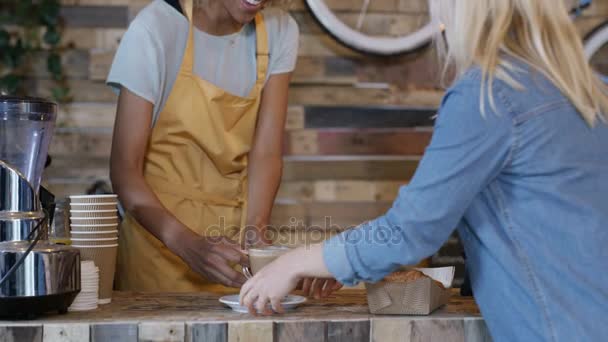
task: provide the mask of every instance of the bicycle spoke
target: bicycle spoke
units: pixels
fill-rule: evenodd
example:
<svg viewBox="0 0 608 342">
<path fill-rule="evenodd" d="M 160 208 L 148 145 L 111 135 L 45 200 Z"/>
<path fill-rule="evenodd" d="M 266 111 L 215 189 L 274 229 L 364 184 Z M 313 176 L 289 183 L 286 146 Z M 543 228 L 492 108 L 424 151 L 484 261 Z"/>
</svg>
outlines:
<svg viewBox="0 0 608 342">
<path fill-rule="evenodd" d="M 359 16 L 356 28 L 357 28 L 357 30 L 361 31 L 362 26 L 369 7 L 371 0 L 364 0 L 364 3 Z"/>
</svg>

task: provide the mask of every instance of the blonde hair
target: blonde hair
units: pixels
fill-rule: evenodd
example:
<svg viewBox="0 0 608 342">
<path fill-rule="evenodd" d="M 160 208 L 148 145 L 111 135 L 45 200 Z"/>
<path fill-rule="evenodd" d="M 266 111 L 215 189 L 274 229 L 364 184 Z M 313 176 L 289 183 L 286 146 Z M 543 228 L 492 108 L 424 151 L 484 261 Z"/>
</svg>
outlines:
<svg viewBox="0 0 608 342">
<path fill-rule="evenodd" d="M 446 62 L 446 69 L 453 68 L 458 76 L 475 65 L 482 69 L 482 98 L 480 102 L 480 109 L 484 114 L 485 92 L 491 106 L 495 109 L 492 93 L 492 85 L 495 78 L 500 79 L 516 89 L 524 88 L 509 75 L 509 71 L 518 71 L 504 56 L 510 56 L 523 61 L 542 73 L 558 87 L 577 109 L 584 120 L 592 127 L 599 118 L 608 121 L 608 89 L 592 69 L 585 56 L 582 42 L 562 0 L 430 0 L 431 14 L 434 20 L 442 23 L 445 28 L 445 42 L 437 44 Z"/>
</svg>

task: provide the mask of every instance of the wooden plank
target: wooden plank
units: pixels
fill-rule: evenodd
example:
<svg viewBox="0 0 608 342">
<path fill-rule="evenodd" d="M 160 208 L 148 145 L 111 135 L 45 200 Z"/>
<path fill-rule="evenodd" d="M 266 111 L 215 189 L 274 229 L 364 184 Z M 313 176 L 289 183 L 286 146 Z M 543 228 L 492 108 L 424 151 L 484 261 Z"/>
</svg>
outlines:
<svg viewBox="0 0 608 342">
<path fill-rule="evenodd" d="M 322 130 L 306 130 L 289 132 L 289 147 L 288 154 L 297 155 L 422 155 L 430 140 L 433 133 L 429 130 L 399 129 L 376 129 L 362 130 L 340 129 L 326 129 Z"/>
<path fill-rule="evenodd" d="M 374 218 L 383 214 L 391 207 L 392 203 L 390 202 L 355 203 L 346 203 L 342 202 L 324 203 L 312 202 L 314 203 L 307 204 L 308 210 L 317 217 L 330 216 L 336 218 L 348 218 L 357 220 Z"/>
<path fill-rule="evenodd" d="M 365 60 L 365 63 L 360 63 L 357 69 L 358 73 L 358 78 L 360 82 L 383 82 L 391 84 L 392 86 L 404 89 L 412 88 L 419 89 L 438 89 L 441 87 L 442 71 L 442 64 L 436 57 L 437 55 L 434 49 L 426 49 L 401 56 L 383 59 L 373 59 Z"/>
<path fill-rule="evenodd" d="M 43 342 L 75 342 L 90 341 L 90 328 L 89 324 L 45 324 L 43 331 Z"/>
<path fill-rule="evenodd" d="M 314 183 L 315 193 L 313 199 L 320 202 L 353 201 L 353 202 L 368 201 L 374 201 L 374 183 L 366 181 L 318 181 Z"/>
<path fill-rule="evenodd" d="M 372 129 L 363 131 L 351 130 L 319 130 L 318 137 L 319 154 L 326 155 L 377 155 L 422 155 L 430 140 L 432 132 L 428 131 L 405 129 Z"/>
<path fill-rule="evenodd" d="M 87 50 L 71 49 L 62 53 L 61 58 L 64 72 L 66 77 L 70 78 L 87 79 L 89 76 L 89 54 Z M 32 59 L 33 61 L 31 74 L 38 78 L 52 78 L 47 68 L 47 59 L 48 53 L 37 53 Z"/>
<path fill-rule="evenodd" d="M 601 17 L 605 18 L 608 17 L 608 2 L 604 1 L 593 1 L 591 7 L 582 13 L 586 16 L 594 16 Z"/>
<path fill-rule="evenodd" d="M 403 342 L 411 340 L 411 330 L 408 324 L 404 322 L 404 318 L 373 318 L 371 321 L 371 342 Z"/>
<path fill-rule="evenodd" d="M 444 92 L 439 90 L 419 89 L 400 89 L 392 88 L 388 85 L 380 87 L 369 87 L 365 85 L 360 86 L 338 85 L 295 85 L 290 88 L 289 97 L 290 104 L 295 105 L 297 104 L 304 105 L 348 106 L 393 105 L 402 105 L 414 107 L 423 107 L 438 108 Z"/>
<path fill-rule="evenodd" d="M 363 58 L 364 55 L 350 49 L 327 35 L 318 35 L 300 34 L 298 56 L 334 57 L 342 57 Z"/>
<path fill-rule="evenodd" d="M 370 323 L 369 319 L 364 321 L 355 321 L 333 322 L 327 322 L 327 341 L 336 342 L 366 342 L 370 340 Z"/>
<path fill-rule="evenodd" d="M 493 340 L 485 322 L 483 319 L 464 319 L 464 342 L 492 342 Z"/>
<path fill-rule="evenodd" d="M 139 342 L 183 342 L 185 338 L 185 323 L 170 322 L 168 323 L 162 322 L 144 322 L 139 324 Z"/>
<path fill-rule="evenodd" d="M 308 10 L 291 10 L 290 14 L 298 24 L 299 30 L 301 34 L 322 34 L 324 33 L 323 29 Z"/>
<path fill-rule="evenodd" d="M 112 135 L 112 131 L 108 130 L 84 130 L 65 130 L 57 129 L 50 148 L 50 154 L 58 156 L 82 156 L 102 158 L 110 156 Z"/>
<path fill-rule="evenodd" d="M 338 229 L 326 230 L 322 228 L 313 229 L 309 227 L 305 229 L 282 229 L 278 230 L 272 229 L 268 235 L 274 244 L 283 246 L 296 247 L 320 243 L 336 235 L 339 231 Z"/>
<path fill-rule="evenodd" d="M 286 125 L 285 129 L 290 130 L 303 129 L 305 125 L 305 114 L 303 106 L 290 106 L 288 109 L 286 121 Z"/>
<path fill-rule="evenodd" d="M 419 157 L 391 158 L 376 158 L 373 156 L 359 156 L 351 158 L 335 157 L 337 158 L 327 157 L 328 158 L 314 156 L 309 158 L 285 157 L 282 180 L 285 182 L 300 181 L 329 180 L 327 179 L 339 180 L 343 179 L 356 180 L 410 180 L 414 174 L 419 162 Z"/>
<path fill-rule="evenodd" d="M 74 102 L 103 102 L 116 103 L 117 99 L 117 95 L 112 91 L 110 87 L 101 82 L 95 82 L 88 80 L 72 79 L 67 82 Z M 37 96 L 48 98 L 52 98 L 52 90 L 55 86 L 54 82 L 50 80 L 38 79 L 35 86 Z"/>
<path fill-rule="evenodd" d="M 43 327 L 40 325 L 34 325 L 30 326 L 0 326 L 0 341 L 5 342 L 42 342 L 43 332 Z"/>
<path fill-rule="evenodd" d="M 74 5 L 87 6 L 98 6 L 105 5 L 110 6 L 115 6 L 139 4 L 139 5 L 144 4 L 148 4 L 153 0 L 61 0 L 61 5 L 69 5 L 76 6 Z"/>
<path fill-rule="evenodd" d="M 105 157 L 99 158 L 76 155 L 51 155 L 52 159 L 52 162 L 50 166 L 44 170 L 44 175 L 45 179 L 77 179 L 91 181 L 99 179 L 108 179 L 110 159 Z"/>
<path fill-rule="evenodd" d="M 411 107 L 389 106 L 307 106 L 305 107 L 306 119 L 306 128 L 391 128 L 424 127 L 434 126 L 434 122 L 433 118 L 438 111 L 434 109 L 412 109 Z"/>
<path fill-rule="evenodd" d="M 76 102 L 74 102 L 69 104 L 60 106 L 56 124 L 56 127 L 61 128 L 101 128 L 110 130 L 113 129 L 116 113 L 116 105 L 112 103 Z"/>
<path fill-rule="evenodd" d="M 82 27 L 105 28 L 127 28 L 129 21 L 129 6 L 81 6 L 62 6 L 60 12 L 66 26 L 71 27 Z"/>
<path fill-rule="evenodd" d="M 413 320 L 409 321 L 410 333 L 410 339 L 405 341 L 412 342 L 424 342 L 431 341 L 454 342 L 464 342 L 464 322 L 461 320 L 446 320 L 427 319 L 423 320 Z"/>
<path fill-rule="evenodd" d="M 314 194 L 314 187 L 312 182 L 289 182 L 287 183 L 282 183 L 277 194 L 277 199 L 289 199 L 296 200 L 304 202 L 312 201 Z"/>
<path fill-rule="evenodd" d="M 91 326 L 91 342 L 138 342 L 138 328 L 137 324 L 95 324 Z"/>
<path fill-rule="evenodd" d="M 323 322 L 276 322 L 275 327 L 274 342 L 281 342 L 304 341 L 314 341 L 323 342 L 327 340 L 327 325 Z"/>
<path fill-rule="evenodd" d="M 587 36 L 587 34 L 591 33 L 594 29 L 606 21 L 606 16 L 602 17 L 593 17 L 595 16 L 589 17 L 585 16 L 576 19 L 575 24 L 580 35 L 583 37 Z"/>
<path fill-rule="evenodd" d="M 273 323 L 269 321 L 258 321 L 254 322 L 228 322 L 228 342 L 267 342 L 273 340 Z"/>
<path fill-rule="evenodd" d="M 66 197 L 72 195 L 81 195 L 86 194 L 88 189 L 91 187 L 94 182 L 93 181 L 73 180 L 50 180 L 44 182 L 44 186 L 56 196 L 56 198 Z M 109 179 L 106 179 L 107 184 L 110 184 Z"/>
<path fill-rule="evenodd" d="M 228 337 L 228 323 L 194 323 L 187 326 L 186 342 L 204 342 L 208 341 L 221 342 L 226 342 Z"/>
<path fill-rule="evenodd" d="M 355 1 L 335 0 L 325 0 L 326 5 L 333 10 L 340 11 L 348 10 L 359 11 L 361 8 L 362 2 Z M 399 9 L 399 0 L 375 0 L 370 2 L 368 10 L 374 12 L 378 11 L 393 12 Z M 284 3 L 289 4 L 289 9 L 294 10 L 301 10 L 306 8 L 305 0 L 283 0 Z M 423 0 L 414 0 L 417 1 L 425 1 Z"/>
<path fill-rule="evenodd" d="M 315 155 L 319 153 L 318 131 L 313 130 L 299 130 L 288 132 L 286 137 L 287 141 L 287 149 L 286 154 L 301 155 Z"/>
<path fill-rule="evenodd" d="M 84 28 L 68 27 L 64 30 L 62 40 L 65 45 L 75 48 L 82 49 L 89 49 L 98 48 L 102 49 L 113 50 L 117 48 L 120 42 L 120 41 L 126 30 L 125 28 L 90 28 L 88 27 Z"/>
<path fill-rule="evenodd" d="M 90 50 L 90 58 L 89 71 L 90 79 L 96 81 L 105 81 L 109 73 L 116 51 L 117 50 L 111 49 L 104 49 L 96 48 Z"/>
</svg>

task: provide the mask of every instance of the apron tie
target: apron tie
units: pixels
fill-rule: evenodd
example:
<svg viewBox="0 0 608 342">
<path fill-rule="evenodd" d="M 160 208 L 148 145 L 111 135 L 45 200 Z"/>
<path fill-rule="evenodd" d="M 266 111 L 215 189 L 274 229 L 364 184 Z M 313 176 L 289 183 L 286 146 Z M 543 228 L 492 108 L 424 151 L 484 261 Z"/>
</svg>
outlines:
<svg viewBox="0 0 608 342">
<path fill-rule="evenodd" d="M 158 192 L 179 196 L 187 199 L 206 204 L 211 205 L 230 207 L 238 208 L 242 208 L 245 202 L 242 190 L 239 195 L 233 198 L 228 198 L 213 194 L 204 192 L 196 188 L 182 184 L 171 182 L 157 176 L 147 175 L 145 177 L 147 183 Z M 243 181 L 239 180 L 239 188 L 242 188 Z"/>
</svg>

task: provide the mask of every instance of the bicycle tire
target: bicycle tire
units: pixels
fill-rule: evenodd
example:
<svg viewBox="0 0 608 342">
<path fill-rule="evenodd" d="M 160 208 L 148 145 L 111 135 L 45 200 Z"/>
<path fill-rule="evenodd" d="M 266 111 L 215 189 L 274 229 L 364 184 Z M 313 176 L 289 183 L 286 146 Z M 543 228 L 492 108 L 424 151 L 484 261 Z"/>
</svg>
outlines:
<svg viewBox="0 0 608 342">
<path fill-rule="evenodd" d="M 599 52 L 603 47 L 608 46 L 608 20 L 598 26 L 584 38 L 584 47 L 586 56 L 589 61 L 591 61 L 595 54 Z M 600 76 L 603 81 L 608 84 L 608 75 L 602 74 L 600 72 Z"/>
<path fill-rule="evenodd" d="M 588 59 L 592 58 L 602 47 L 608 45 L 608 20 L 598 26 L 591 32 L 585 36 L 584 41 L 585 53 Z"/>
<path fill-rule="evenodd" d="M 366 54 L 377 56 L 395 56 L 416 51 L 427 46 L 435 35 L 439 32 L 439 25 L 434 25 L 430 22 L 418 30 L 402 37 L 382 37 L 367 35 L 353 29 L 342 22 L 329 8 L 322 0 L 306 0 L 306 4 L 315 19 L 324 30 L 337 41 L 353 50 Z"/>
</svg>

